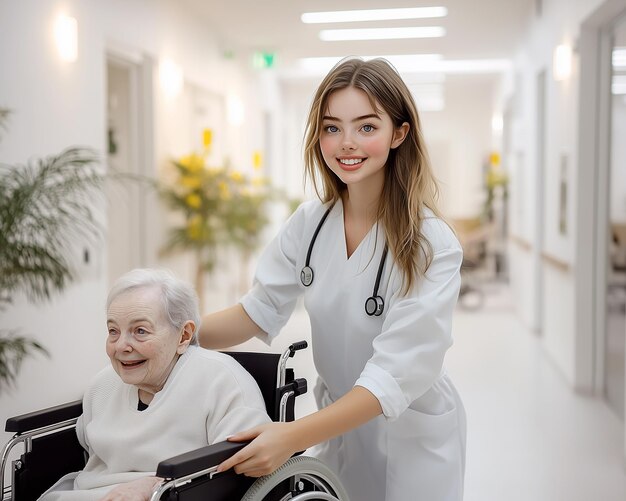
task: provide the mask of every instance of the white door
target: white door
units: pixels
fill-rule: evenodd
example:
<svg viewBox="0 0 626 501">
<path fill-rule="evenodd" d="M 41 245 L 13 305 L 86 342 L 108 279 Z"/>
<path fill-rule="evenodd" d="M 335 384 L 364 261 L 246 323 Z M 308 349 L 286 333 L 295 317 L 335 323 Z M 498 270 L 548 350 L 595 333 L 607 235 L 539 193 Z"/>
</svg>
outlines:
<svg viewBox="0 0 626 501">
<path fill-rule="evenodd" d="M 146 173 L 140 141 L 146 135 L 142 133 L 141 107 L 143 102 L 139 98 L 141 67 L 139 63 L 128 61 L 118 57 L 110 56 L 107 60 L 107 164 L 110 177 L 107 181 L 106 193 L 107 197 L 107 231 L 108 271 L 107 276 L 109 285 L 122 274 L 133 268 L 144 266 L 146 261 L 145 214 L 145 193 L 147 186 L 138 179 Z"/>
</svg>

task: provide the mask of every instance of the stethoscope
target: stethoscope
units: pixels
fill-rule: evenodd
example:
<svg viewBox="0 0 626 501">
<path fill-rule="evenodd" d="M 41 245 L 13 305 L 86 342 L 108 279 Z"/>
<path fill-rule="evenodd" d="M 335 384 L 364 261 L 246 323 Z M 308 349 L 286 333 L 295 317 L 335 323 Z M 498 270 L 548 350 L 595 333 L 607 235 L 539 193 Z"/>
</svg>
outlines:
<svg viewBox="0 0 626 501">
<path fill-rule="evenodd" d="M 365 303 L 365 310 L 368 316 L 380 316 L 384 309 L 384 300 L 378 293 L 383 270 L 388 250 L 387 243 L 385 245 L 379 265 L 373 292 L 372 296 L 368 297 Z M 310 286 L 313 282 L 314 274 L 313 270 L 310 265 L 310 260 L 314 244 L 322 227 L 334 205 L 332 205 L 327 210 L 319 222 L 315 230 L 308 248 L 305 265 L 301 271 L 301 282 L 306 287 Z"/>
</svg>

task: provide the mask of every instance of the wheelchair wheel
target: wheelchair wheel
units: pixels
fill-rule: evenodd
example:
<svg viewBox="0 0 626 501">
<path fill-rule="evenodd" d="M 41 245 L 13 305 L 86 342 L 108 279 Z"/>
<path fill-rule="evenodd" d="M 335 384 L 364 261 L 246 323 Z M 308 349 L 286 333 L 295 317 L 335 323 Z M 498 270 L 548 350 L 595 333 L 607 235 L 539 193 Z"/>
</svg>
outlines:
<svg viewBox="0 0 626 501">
<path fill-rule="evenodd" d="M 271 474 L 257 479 L 240 501 L 349 501 L 347 494 L 336 475 L 321 461 L 313 457 L 300 456 L 292 458 Z"/>
</svg>

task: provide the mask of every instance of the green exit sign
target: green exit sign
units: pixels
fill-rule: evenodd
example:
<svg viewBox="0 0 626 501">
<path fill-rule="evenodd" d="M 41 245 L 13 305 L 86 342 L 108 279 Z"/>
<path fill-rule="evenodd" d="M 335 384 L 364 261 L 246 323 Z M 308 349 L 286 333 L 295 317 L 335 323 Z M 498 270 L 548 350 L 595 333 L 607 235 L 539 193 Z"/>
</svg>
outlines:
<svg viewBox="0 0 626 501">
<path fill-rule="evenodd" d="M 276 60 L 275 53 L 269 52 L 256 52 L 253 57 L 253 67 L 257 69 L 265 69 L 272 68 L 274 65 Z"/>
</svg>

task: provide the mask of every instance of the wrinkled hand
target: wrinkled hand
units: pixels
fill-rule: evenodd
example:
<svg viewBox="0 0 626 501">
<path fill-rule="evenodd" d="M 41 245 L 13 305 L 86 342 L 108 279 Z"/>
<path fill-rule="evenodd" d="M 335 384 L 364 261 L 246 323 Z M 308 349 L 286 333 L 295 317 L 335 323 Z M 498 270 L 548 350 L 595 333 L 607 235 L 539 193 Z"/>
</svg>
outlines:
<svg viewBox="0 0 626 501">
<path fill-rule="evenodd" d="M 293 455 L 297 451 L 297 447 L 293 443 L 293 439 L 290 434 L 292 430 L 292 423 L 276 422 L 261 425 L 251 429 L 234 435 L 227 439 L 232 442 L 253 440 L 252 442 L 231 457 L 220 464 L 217 471 L 222 472 L 234 467 L 236 473 L 252 477 L 258 477 L 272 473 Z"/>
<path fill-rule="evenodd" d="M 155 486 L 162 482 L 162 478 L 151 476 L 153 477 L 145 477 L 119 485 L 107 493 L 100 501 L 149 501 Z"/>
</svg>

